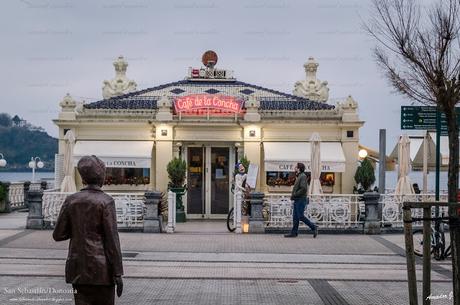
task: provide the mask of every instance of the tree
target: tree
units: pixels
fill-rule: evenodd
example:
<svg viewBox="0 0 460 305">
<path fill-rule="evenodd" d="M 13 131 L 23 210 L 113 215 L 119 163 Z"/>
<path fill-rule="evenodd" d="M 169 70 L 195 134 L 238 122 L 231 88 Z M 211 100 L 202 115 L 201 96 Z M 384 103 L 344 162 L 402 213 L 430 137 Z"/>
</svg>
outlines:
<svg viewBox="0 0 460 305">
<path fill-rule="evenodd" d="M 14 124 L 14 126 L 18 127 L 20 124 L 22 120 L 20 119 L 18 115 L 15 115 L 12 119 L 12 120 Z"/>
<path fill-rule="evenodd" d="M 460 0 L 439 0 L 429 8 L 422 8 L 419 1 L 411 0 L 373 0 L 373 14 L 368 23 L 364 25 L 365 29 L 377 42 L 374 53 L 377 62 L 392 86 L 396 91 L 412 100 L 425 105 L 435 105 L 446 117 L 449 142 L 448 193 L 448 202 L 457 202 L 457 191 L 459 179 L 459 133 L 455 106 L 460 100 L 460 41 L 459 37 L 460 19 L 459 11 Z M 460 304 L 460 228 L 452 216 L 450 222 L 451 230 L 454 304 Z M 457 211 L 450 206 L 448 215 L 457 217 Z"/>
<path fill-rule="evenodd" d="M 369 191 L 371 187 L 375 182 L 375 170 L 371 162 L 368 158 L 364 158 L 360 163 L 360 164 L 356 171 L 354 178 L 356 183 L 365 191 Z"/>
<path fill-rule="evenodd" d="M 13 126 L 12 125 L 12 120 L 10 115 L 6 113 L 0 113 L 0 126 L 9 127 Z"/>
</svg>

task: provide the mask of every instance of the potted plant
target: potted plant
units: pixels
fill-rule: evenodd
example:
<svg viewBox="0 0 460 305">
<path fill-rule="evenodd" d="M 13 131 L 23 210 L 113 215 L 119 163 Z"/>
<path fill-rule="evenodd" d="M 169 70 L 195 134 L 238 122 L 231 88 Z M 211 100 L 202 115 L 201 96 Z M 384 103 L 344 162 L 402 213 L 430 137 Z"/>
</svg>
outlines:
<svg viewBox="0 0 460 305">
<path fill-rule="evenodd" d="M 182 200 L 182 196 L 185 194 L 186 188 L 184 184 L 186 176 L 186 161 L 179 158 L 174 158 L 168 163 L 167 168 L 168 176 L 170 180 L 168 184 L 168 189 L 176 194 L 176 222 L 185 222 L 186 220 L 184 208 Z"/>
<path fill-rule="evenodd" d="M 354 177 L 355 181 L 357 184 L 357 188 L 356 188 L 358 193 L 362 194 L 366 192 L 371 191 L 371 187 L 374 183 L 376 179 L 375 178 L 375 171 L 373 166 L 371 162 L 368 158 L 364 158 L 360 163 L 359 167 L 358 167 Z"/>
</svg>

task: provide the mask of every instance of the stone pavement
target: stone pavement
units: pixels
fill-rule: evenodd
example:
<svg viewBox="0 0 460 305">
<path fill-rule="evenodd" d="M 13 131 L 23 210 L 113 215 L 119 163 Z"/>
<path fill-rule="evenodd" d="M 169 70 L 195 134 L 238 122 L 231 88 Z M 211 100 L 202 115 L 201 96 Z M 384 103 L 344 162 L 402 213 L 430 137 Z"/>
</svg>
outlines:
<svg viewBox="0 0 460 305">
<path fill-rule="evenodd" d="M 405 260 L 402 234 L 372 236 L 358 235 L 331 235 L 321 234 L 317 240 L 310 235 L 302 235 L 295 239 L 286 239 L 276 234 L 238 235 L 225 232 L 225 222 L 191 222 L 179 225 L 177 234 L 120 233 L 125 269 L 125 290 L 122 298 L 116 300 L 117 304 L 314 304 L 320 305 L 385 304 L 408 304 Z M 72 296 L 69 285 L 65 284 L 63 275 L 68 242 L 56 243 L 51 239 L 51 231 L 31 231 L 12 225 L 15 221 L 10 221 L 0 231 L 0 304 L 72 304 Z M 433 295 L 446 295 L 447 299 L 432 300 L 432 305 L 453 303 L 448 298 L 452 287 L 450 261 L 434 262 L 432 276 Z M 421 280 L 421 265 L 417 265 L 417 279 Z M 3 219 L 4 215 L 0 215 L 0 229 Z"/>
</svg>

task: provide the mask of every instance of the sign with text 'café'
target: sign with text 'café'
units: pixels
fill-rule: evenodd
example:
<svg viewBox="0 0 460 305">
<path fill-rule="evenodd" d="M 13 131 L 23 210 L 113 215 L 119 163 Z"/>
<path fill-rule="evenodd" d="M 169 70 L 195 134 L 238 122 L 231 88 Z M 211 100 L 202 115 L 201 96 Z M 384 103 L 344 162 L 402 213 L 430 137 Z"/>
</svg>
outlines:
<svg viewBox="0 0 460 305">
<path fill-rule="evenodd" d="M 174 102 L 174 106 L 176 113 L 184 113 L 191 114 L 198 113 L 202 111 L 208 111 L 212 113 L 238 113 L 242 111 L 243 101 L 232 96 L 229 96 L 217 94 L 193 94 L 176 98 Z"/>
</svg>

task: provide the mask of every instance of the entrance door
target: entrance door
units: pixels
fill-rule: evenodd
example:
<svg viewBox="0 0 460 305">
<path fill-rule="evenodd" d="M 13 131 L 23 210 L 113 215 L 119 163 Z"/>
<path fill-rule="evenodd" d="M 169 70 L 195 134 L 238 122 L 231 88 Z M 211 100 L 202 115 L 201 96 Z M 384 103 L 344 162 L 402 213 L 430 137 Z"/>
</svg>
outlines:
<svg viewBox="0 0 460 305">
<path fill-rule="evenodd" d="M 230 160 L 231 156 L 229 147 L 220 147 L 203 146 L 199 147 L 187 147 L 187 185 L 188 189 L 187 196 L 187 215 L 191 218 L 225 218 L 229 210 L 230 204 L 230 195 L 231 169 L 230 165 L 234 160 Z"/>
<path fill-rule="evenodd" d="M 230 174 L 229 169 L 229 147 L 211 147 L 211 173 L 210 177 L 211 189 L 211 195 L 210 206 L 211 214 L 227 214 L 229 210 L 229 185 L 231 172 Z"/>
<path fill-rule="evenodd" d="M 205 195 L 204 197 L 205 190 L 204 177 L 205 173 L 204 168 L 205 164 L 204 159 L 204 147 L 189 147 L 187 153 L 187 164 L 188 168 L 187 177 L 187 214 L 205 214 Z"/>
</svg>

